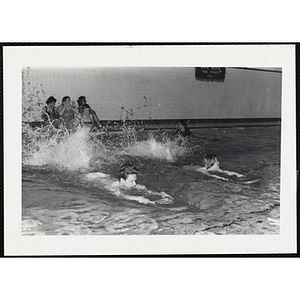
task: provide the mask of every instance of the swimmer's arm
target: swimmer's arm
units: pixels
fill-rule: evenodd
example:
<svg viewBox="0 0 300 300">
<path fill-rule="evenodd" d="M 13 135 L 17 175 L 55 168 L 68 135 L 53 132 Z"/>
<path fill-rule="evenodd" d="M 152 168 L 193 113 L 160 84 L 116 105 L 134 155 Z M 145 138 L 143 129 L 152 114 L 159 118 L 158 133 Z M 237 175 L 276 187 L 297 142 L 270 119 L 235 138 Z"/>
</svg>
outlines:
<svg viewBox="0 0 300 300">
<path fill-rule="evenodd" d="M 156 203 L 152 202 L 148 199 L 144 197 L 140 196 L 136 196 L 124 194 L 118 187 L 115 183 L 109 184 L 106 188 L 115 195 L 122 198 L 127 199 L 125 200 L 137 201 L 141 203 L 149 203 L 154 204 Z"/>
<path fill-rule="evenodd" d="M 201 172 L 207 172 L 207 168 L 205 167 L 196 167 L 195 170 Z"/>
<path fill-rule="evenodd" d="M 45 107 L 42 109 L 41 116 L 45 122 L 46 121 L 49 119 L 47 111 L 47 107 Z"/>
<path fill-rule="evenodd" d="M 78 108 L 79 107 L 74 106 L 73 109 L 77 118 L 81 118 L 80 112 Z"/>
<path fill-rule="evenodd" d="M 214 178 L 220 179 L 225 181 L 229 181 L 229 179 L 224 177 L 219 176 L 214 174 L 209 173 L 211 172 L 206 172 L 207 175 Z"/>
<path fill-rule="evenodd" d="M 65 106 L 61 104 L 61 105 L 58 106 L 58 113 L 60 117 L 62 117 L 65 111 L 66 107 Z"/>
<path fill-rule="evenodd" d="M 145 186 L 140 184 L 136 184 L 135 189 L 142 190 L 147 190 Z"/>
<path fill-rule="evenodd" d="M 208 176 L 219 179 L 227 181 L 229 181 L 229 179 L 224 177 L 223 177 L 213 174 L 212 173 L 208 171 L 206 167 L 198 167 L 200 168 L 196 168 L 196 171 L 202 172 L 202 173 L 207 175 Z M 219 170 L 218 172 L 222 173 L 222 171 L 220 172 Z"/>
<path fill-rule="evenodd" d="M 135 196 L 127 195 L 123 195 L 124 198 L 128 200 L 138 201 L 140 203 L 151 204 L 155 204 L 155 203 L 146 198 L 142 196 Z"/>
<path fill-rule="evenodd" d="M 143 190 L 149 194 L 150 195 L 159 195 L 165 198 L 169 198 L 173 199 L 173 197 L 164 192 L 158 192 L 147 189 L 144 185 L 137 184 L 135 187 L 136 189 Z"/>
<path fill-rule="evenodd" d="M 216 172 L 226 174 L 230 176 L 244 177 L 244 175 L 231 171 L 225 170 L 223 170 L 219 168 L 214 170 L 213 168 L 209 168 L 211 169 L 207 170 L 210 175 L 210 172 Z M 214 174 L 212 174 L 215 176 L 218 176 Z"/>
<path fill-rule="evenodd" d="M 93 120 L 95 124 L 98 129 L 101 127 L 99 119 L 96 113 L 94 113 L 96 112 L 92 110 L 92 112 Z"/>
<path fill-rule="evenodd" d="M 83 175 L 83 178 L 89 181 L 95 181 L 100 180 L 100 181 L 104 179 L 108 179 L 110 176 L 110 175 L 100 172 L 93 172 L 95 173 L 90 173 Z"/>
<path fill-rule="evenodd" d="M 222 172 L 230 176 L 244 177 L 244 175 L 231 171 L 225 171 L 227 170 L 224 171 Z"/>
<path fill-rule="evenodd" d="M 124 194 L 123 194 L 119 191 L 115 191 L 114 194 L 123 198 L 127 200 L 136 201 L 140 202 L 138 203 L 151 204 L 155 204 L 155 203 L 146 198 L 142 196 L 135 196 Z"/>
</svg>

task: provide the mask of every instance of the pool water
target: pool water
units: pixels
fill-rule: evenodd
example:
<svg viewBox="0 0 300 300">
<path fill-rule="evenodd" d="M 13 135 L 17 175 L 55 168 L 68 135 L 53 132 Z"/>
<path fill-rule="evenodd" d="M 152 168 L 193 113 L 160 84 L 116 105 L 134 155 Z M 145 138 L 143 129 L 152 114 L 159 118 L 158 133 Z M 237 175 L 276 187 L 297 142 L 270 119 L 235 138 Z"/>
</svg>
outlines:
<svg viewBox="0 0 300 300">
<path fill-rule="evenodd" d="M 58 135 L 45 138 L 27 128 L 23 128 L 22 207 L 22 235 L 208 235 L 229 235 L 280 234 L 280 126 L 268 127 L 243 127 L 191 129 L 192 135 L 188 138 L 182 138 L 170 130 L 149 131 L 145 130 L 137 131 L 133 127 L 119 132 L 101 132 L 90 136 L 85 130 L 80 130 L 72 136 L 62 137 Z M 140 171 L 138 182 L 155 191 L 164 191 L 174 197 L 174 203 L 167 205 L 154 205 L 125 200 L 111 194 L 100 185 L 82 180 L 82 174 L 93 172 L 103 172 L 115 177 L 119 167 L 126 162 L 133 163 Z M 263 177 L 259 183 L 247 185 L 224 181 L 209 177 L 201 173 L 186 171 L 183 165 L 202 164 L 205 153 L 211 153 L 217 155 L 221 168 L 247 175 Z"/>
</svg>

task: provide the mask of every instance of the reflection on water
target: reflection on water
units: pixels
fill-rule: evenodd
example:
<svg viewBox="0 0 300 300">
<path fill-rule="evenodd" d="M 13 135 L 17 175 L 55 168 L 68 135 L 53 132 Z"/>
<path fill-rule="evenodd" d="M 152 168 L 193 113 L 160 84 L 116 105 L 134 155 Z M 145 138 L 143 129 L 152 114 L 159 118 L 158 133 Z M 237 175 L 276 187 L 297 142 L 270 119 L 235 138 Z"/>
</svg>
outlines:
<svg viewBox="0 0 300 300">
<path fill-rule="evenodd" d="M 80 131 L 74 135 L 59 139 L 53 135 L 48 139 L 38 138 L 34 132 L 23 134 L 22 231 L 23 235 L 156 235 L 229 234 L 279 234 L 280 154 L 280 127 L 250 128 L 234 128 L 202 129 L 192 130 L 192 136 L 187 140 L 159 131 L 150 135 L 145 132 L 138 132 L 103 133 L 89 137 L 86 132 Z M 116 176 L 119 166 L 125 162 L 134 163 L 140 171 L 139 182 L 156 191 L 164 191 L 174 196 L 175 202 L 170 205 L 147 205 L 119 199 L 99 186 L 80 180 L 82 173 L 93 172 L 104 172 Z M 253 185 L 242 185 L 210 178 L 200 173 L 192 173 L 183 169 L 184 164 L 201 164 L 205 153 L 217 154 L 221 168 L 244 174 L 263 176 L 263 181 Z"/>
</svg>

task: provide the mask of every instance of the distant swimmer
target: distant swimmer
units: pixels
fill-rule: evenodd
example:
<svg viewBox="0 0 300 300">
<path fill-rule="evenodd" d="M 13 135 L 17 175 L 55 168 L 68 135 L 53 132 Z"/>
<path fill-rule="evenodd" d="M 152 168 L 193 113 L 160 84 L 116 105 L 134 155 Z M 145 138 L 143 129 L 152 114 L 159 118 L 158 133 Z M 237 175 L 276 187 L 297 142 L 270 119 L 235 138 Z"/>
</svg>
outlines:
<svg viewBox="0 0 300 300">
<path fill-rule="evenodd" d="M 195 171 L 200 172 L 208 176 L 212 177 L 226 181 L 229 181 L 237 183 L 247 184 L 251 184 L 259 182 L 261 179 L 261 177 L 255 176 L 246 176 L 233 171 L 223 170 L 219 167 L 219 162 L 216 156 L 216 155 L 211 154 L 207 154 L 204 158 L 204 166 L 202 167 L 198 165 L 188 165 L 184 166 L 184 169 L 192 171 Z"/>
<path fill-rule="evenodd" d="M 212 154 L 206 154 L 204 158 L 204 167 L 201 167 L 195 170 L 201 170 L 209 172 L 218 172 L 226 174 L 230 176 L 244 177 L 244 175 L 234 172 L 220 169 L 219 164 L 219 162 L 216 156 Z"/>
<path fill-rule="evenodd" d="M 188 125 L 189 121 L 186 122 L 182 121 L 180 122 L 179 123 L 179 129 L 175 132 L 180 136 L 184 137 L 188 137 L 192 134 L 189 128 L 188 129 Z"/>
<path fill-rule="evenodd" d="M 118 196 L 128 200 L 138 201 L 138 202 L 146 204 L 170 204 L 174 202 L 173 197 L 164 192 L 158 192 L 149 190 L 143 185 L 136 183 L 137 179 L 138 169 L 134 165 L 130 164 L 124 164 L 119 170 L 118 179 L 116 179 L 107 174 L 99 172 L 86 174 L 82 176 L 87 181 L 102 185 L 109 191 Z M 159 199 L 154 200 L 150 200 L 145 197 L 154 197 Z M 136 193 L 143 195 L 129 195 Z"/>
</svg>

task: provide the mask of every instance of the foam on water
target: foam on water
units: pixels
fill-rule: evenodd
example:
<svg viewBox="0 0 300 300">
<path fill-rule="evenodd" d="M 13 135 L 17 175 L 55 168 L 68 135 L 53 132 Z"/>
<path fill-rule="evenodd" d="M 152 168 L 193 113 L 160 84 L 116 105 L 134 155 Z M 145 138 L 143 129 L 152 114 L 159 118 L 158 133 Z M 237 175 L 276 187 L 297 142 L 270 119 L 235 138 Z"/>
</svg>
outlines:
<svg viewBox="0 0 300 300">
<path fill-rule="evenodd" d="M 87 129 L 79 128 L 75 133 L 69 134 L 67 130 L 63 128 L 57 129 L 51 123 L 47 126 L 39 128 L 31 128 L 30 122 L 38 121 L 40 118 L 45 99 L 45 94 L 41 86 L 32 86 L 29 79 L 30 68 L 23 71 L 23 88 L 22 101 L 23 113 L 22 140 L 22 162 L 24 165 L 37 166 L 53 166 L 59 169 L 66 169 L 72 171 L 91 168 L 100 169 L 103 163 L 112 164 L 119 164 L 122 159 L 120 156 L 129 156 L 163 160 L 170 162 L 174 161 L 178 157 L 186 154 L 187 150 L 184 140 L 181 140 L 178 136 L 172 139 L 166 138 L 161 139 L 162 136 L 156 137 L 150 135 L 142 141 L 138 141 L 138 133 L 135 126 L 128 126 L 125 122 L 123 127 L 117 136 L 103 129 L 101 132 L 89 133 Z"/>
<path fill-rule="evenodd" d="M 127 149 L 127 154 L 134 156 L 150 158 L 161 160 L 165 160 L 169 162 L 173 162 L 178 156 L 182 156 L 187 153 L 188 150 L 183 143 L 179 143 L 178 138 L 177 140 L 165 139 L 162 141 L 157 141 L 151 134 L 146 141 L 142 141 L 134 143 Z"/>
<path fill-rule="evenodd" d="M 24 136 L 24 152 L 23 161 L 39 164 L 53 164 L 59 169 L 24 167 L 22 189 L 22 235 L 129 235 L 145 234 L 165 235 L 175 234 L 179 235 L 226 234 L 278 234 L 280 229 L 280 178 L 279 149 L 265 151 L 259 147 L 253 151 L 245 151 L 245 145 L 237 145 L 244 133 L 233 129 L 231 130 L 232 136 L 223 146 L 220 142 L 205 147 L 210 152 L 218 147 L 223 151 L 229 151 L 219 158 L 224 166 L 241 173 L 262 174 L 263 180 L 257 185 L 241 185 L 205 177 L 200 174 L 193 174 L 183 171 L 180 164 L 191 163 L 196 160 L 200 143 L 198 139 L 192 137 L 187 141 L 180 141 L 178 137 L 157 132 L 147 136 L 144 131 L 126 136 L 127 132 L 98 132 L 96 136 L 81 130 L 71 135 L 46 134 L 44 130 L 30 128 Z M 82 182 L 82 176 L 76 172 L 61 172 L 60 168 L 76 170 L 90 165 L 90 172 L 103 172 L 114 176 L 120 164 L 127 160 L 134 162 L 141 171 L 140 183 L 155 191 L 165 191 L 174 198 L 174 207 L 161 207 L 157 205 L 148 206 L 118 198 L 104 190 L 101 186 Z M 270 129 L 250 129 L 245 144 L 259 131 L 264 133 L 257 145 L 262 145 L 270 133 Z M 211 139 L 211 132 L 207 130 L 205 136 Z M 177 163 L 167 163 L 171 156 Z M 189 209 L 180 211 L 184 204 Z M 278 136 L 272 144 L 278 145 Z M 243 169 L 237 167 L 244 162 Z M 219 131 L 219 136 L 223 137 L 223 132 Z M 235 150 L 240 150 L 237 158 Z M 201 138 L 205 134 L 201 130 Z M 98 164 L 91 165 L 96 160 Z M 52 161 L 47 157 L 52 156 Z"/>
<path fill-rule="evenodd" d="M 29 147 L 27 147 L 27 152 L 23 154 L 23 165 L 41 166 L 48 165 L 71 170 L 76 170 L 89 167 L 89 162 L 93 155 L 93 148 L 86 129 L 80 128 L 76 133 L 71 135 L 67 134 L 62 138 L 58 138 L 56 134 L 49 138 L 46 136 L 41 137 L 33 136 Z"/>
<path fill-rule="evenodd" d="M 60 169 L 66 169 L 71 171 L 75 171 L 83 169 L 89 169 L 92 161 L 98 169 L 104 162 L 113 163 L 119 163 L 120 156 L 142 157 L 147 159 L 164 160 L 168 162 L 173 162 L 177 157 L 185 155 L 188 150 L 182 141 L 177 139 L 164 138 L 162 141 L 158 141 L 153 135 L 149 135 L 147 140 L 137 141 L 137 138 L 132 138 L 132 131 L 129 139 L 124 140 L 124 132 L 121 132 L 117 138 L 112 142 L 111 140 L 104 142 L 89 133 L 87 129 L 79 128 L 76 132 L 72 134 L 53 128 L 51 133 L 43 128 L 33 129 L 28 126 L 24 126 L 23 131 L 23 164 L 33 166 L 54 166 Z M 110 133 L 105 133 L 109 137 Z"/>
<path fill-rule="evenodd" d="M 143 130 L 137 131 L 138 127 L 124 124 L 120 131 L 110 131 L 109 126 L 92 134 L 82 128 L 71 134 L 64 129 L 57 129 L 50 124 L 39 128 L 32 128 L 30 122 L 39 121 L 46 98 L 41 88 L 32 86 L 27 77 L 29 69 L 23 71 L 23 92 L 22 161 L 23 165 L 22 180 L 22 235 L 45 234 L 49 235 L 132 234 L 176 234 L 180 235 L 205 234 L 279 234 L 280 175 L 279 154 L 280 129 L 261 129 L 237 130 L 209 129 L 194 132 L 189 140 L 164 130 L 158 130 L 147 136 Z M 155 191 L 165 191 L 174 197 L 174 204 L 172 210 L 156 205 L 149 206 L 124 200 L 112 195 L 100 186 L 82 182 L 81 172 L 102 172 L 115 175 L 120 165 L 128 160 L 136 164 L 141 171 L 140 182 Z M 233 170 L 243 174 L 251 169 L 262 173 L 264 180 L 257 186 L 240 186 L 233 183 L 216 180 L 182 171 L 181 164 L 201 163 L 205 152 L 217 154 L 225 169 Z M 190 208 L 182 212 L 182 206 Z M 40 168 L 30 166 L 51 166 Z"/>
</svg>

